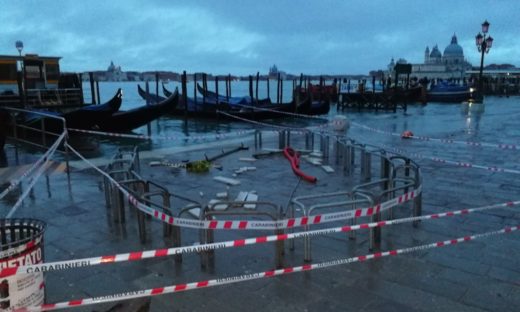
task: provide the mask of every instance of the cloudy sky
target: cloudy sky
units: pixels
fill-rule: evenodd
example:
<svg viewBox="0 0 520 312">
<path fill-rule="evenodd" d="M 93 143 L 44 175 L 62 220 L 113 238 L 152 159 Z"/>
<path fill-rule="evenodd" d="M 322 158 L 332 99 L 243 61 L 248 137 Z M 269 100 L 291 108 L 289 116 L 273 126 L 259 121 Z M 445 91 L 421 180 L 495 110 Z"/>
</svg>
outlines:
<svg viewBox="0 0 520 312">
<path fill-rule="evenodd" d="M 411 0 L 315 0 L 192 0 L 188 1 L 160 0 L 90 0 L 86 1 L 48 0 L 0 0 L 0 54 L 17 54 L 14 41 L 21 40 L 25 44 L 24 53 L 63 57 L 61 65 L 63 71 L 82 71 L 106 69 L 112 60 L 125 71 L 165 70 L 225 74 L 230 73 L 243 75 L 266 72 L 275 63 L 280 70 L 295 74 L 367 74 L 370 70 L 385 68 L 392 57 L 403 58 L 413 63 L 422 63 L 425 47 L 437 44 L 442 52 L 455 32 L 468 61 L 477 66 L 481 59 L 475 47 L 474 38 L 486 18 L 490 23 L 490 35 L 495 39 L 492 50 L 485 58 L 485 63 L 510 63 L 520 67 L 520 0 L 514 0 L 439 0 L 435 1 Z"/>
</svg>

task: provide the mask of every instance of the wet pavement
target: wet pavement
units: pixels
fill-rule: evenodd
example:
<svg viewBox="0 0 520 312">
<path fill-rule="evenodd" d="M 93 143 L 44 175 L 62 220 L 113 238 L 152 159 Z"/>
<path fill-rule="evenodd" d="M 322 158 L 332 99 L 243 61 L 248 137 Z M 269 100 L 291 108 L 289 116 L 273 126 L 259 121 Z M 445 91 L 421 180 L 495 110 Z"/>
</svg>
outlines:
<svg viewBox="0 0 520 312">
<path fill-rule="evenodd" d="M 520 300 L 520 234 L 515 233 L 493 236 L 466 243 L 402 255 L 214 287 L 152 297 L 149 311 L 377 311 L 516 311 Z M 328 173 L 321 167 L 302 160 L 301 170 L 319 178 L 316 184 L 297 180 L 285 158 L 279 152 L 253 161 L 245 161 L 258 151 L 250 136 L 184 148 L 173 148 L 141 153 L 141 177 L 167 187 L 170 192 L 182 194 L 205 204 L 222 192 L 227 192 L 232 200 L 242 191 L 256 191 L 259 200 L 269 201 L 285 209 L 291 197 L 349 190 L 361 181 L 358 167 L 351 176 L 343 173 L 332 152 L 328 163 L 336 172 Z M 163 237 L 163 226 L 157 221 L 148 218 L 146 243 L 140 243 L 135 209 L 126 208 L 125 224 L 114 223 L 113 211 L 106 208 L 102 177 L 79 160 L 75 160 L 69 177 L 54 165 L 51 174 L 43 176 L 14 216 L 41 219 L 49 225 L 45 235 L 45 261 L 56 261 L 170 247 L 173 242 Z M 94 266 L 46 273 L 46 302 L 51 303 L 267 271 L 275 268 L 275 252 L 273 242 L 258 245 L 216 250 L 214 269 L 202 269 L 200 254 L 184 254 L 182 263 L 175 263 L 172 257 Z M 423 176 L 423 215 L 519 200 L 520 180 L 516 174 L 450 165 L 426 158 L 410 157 L 420 164 Z M 353 114 L 351 120 L 371 127 L 399 133 L 408 129 L 420 135 L 464 141 L 518 143 L 518 130 L 503 126 L 513 124 L 516 112 L 487 109 L 479 118 L 479 129 L 475 129 L 476 115 L 462 116 L 458 105 L 410 107 L 407 114 Z M 520 214 L 516 206 L 443 219 L 423 221 L 416 229 L 410 223 L 383 227 L 381 251 L 416 246 L 519 225 Z M 362 142 L 399 149 L 403 151 L 450 160 L 518 170 L 518 151 L 415 140 L 408 140 L 351 126 L 348 136 Z M 312 264 L 368 254 L 368 231 L 357 231 L 355 240 L 348 239 L 347 234 L 333 234 L 312 238 Z M 203 159 L 243 144 L 250 148 L 226 156 L 216 161 L 222 168 L 212 168 L 206 173 L 190 173 L 183 169 L 148 165 L 153 161 L 167 160 L 173 163 Z M 293 251 L 285 241 L 284 267 L 303 265 L 303 240 L 297 239 Z M 215 241 L 270 235 L 273 231 L 217 231 Z M 199 230 L 183 228 L 182 244 L 187 246 L 199 243 Z M 0 201 L 1 212 L 5 215 L 26 185 Z M 70 309 L 72 311 L 106 311 L 115 307 L 115 302 Z M 263 148 L 278 148 L 278 136 L 264 135 Z M 410 203 L 394 210 L 396 218 L 411 216 Z M 215 175 L 240 180 L 240 185 L 229 186 L 215 180 Z M 335 222 L 310 227 L 314 229 L 340 226 L 346 223 Z M 242 167 L 256 168 L 233 176 L 235 170 Z M 105 158 L 91 160 L 100 166 L 107 162 Z M 303 142 L 294 136 L 294 145 L 303 148 Z M 427 124 L 433 118 L 438 118 L 435 127 Z M 8 148 L 7 163 L 14 161 Z M 174 211 L 183 204 L 173 202 Z"/>
</svg>

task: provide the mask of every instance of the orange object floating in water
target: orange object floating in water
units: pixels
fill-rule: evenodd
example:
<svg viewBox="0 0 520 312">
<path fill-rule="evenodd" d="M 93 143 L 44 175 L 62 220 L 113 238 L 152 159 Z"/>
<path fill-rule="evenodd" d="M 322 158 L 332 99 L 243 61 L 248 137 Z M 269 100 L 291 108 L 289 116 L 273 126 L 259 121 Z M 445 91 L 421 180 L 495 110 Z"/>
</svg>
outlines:
<svg viewBox="0 0 520 312">
<path fill-rule="evenodd" d="M 411 131 L 407 130 L 405 131 L 401 134 L 401 138 L 411 138 L 413 137 L 413 133 Z"/>
</svg>

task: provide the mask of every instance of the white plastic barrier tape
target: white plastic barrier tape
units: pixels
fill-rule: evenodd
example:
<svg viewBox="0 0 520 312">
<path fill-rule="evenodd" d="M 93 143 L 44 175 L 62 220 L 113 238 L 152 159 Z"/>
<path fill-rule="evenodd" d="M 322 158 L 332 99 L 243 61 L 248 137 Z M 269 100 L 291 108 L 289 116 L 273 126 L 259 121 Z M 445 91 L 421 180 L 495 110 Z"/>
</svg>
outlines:
<svg viewBox="0 0 520 312">
<path fill-rule="evenodd" d="M 140 135 L 136 135 L 120 133 L 102 132 L 98 131 L 88 130 L 70 128 L 67 130 L 71 131 L 85 133 L 100 135 L 104 136 L 117 137 L 129 138 L 149 140 L 160 140 L 183 141 L 191 141 L 214 140 L 219 140 L 228 138 L 234 136 L 239 136 L 247 134 L 254 133 L 254 130 L 242 130 L 234 132 L 226 133 L 222 133 L 209 135 L 191 136 L 187 137 L 173 136 L 156 136 Z"/>
<path fill-rule="evenodd" d="M 425 141 L 440 142 L 440 143 L 457 144 L 469 146 L 480 147 L 489 147 L 502 149 L 509 150 L 516 150 L 520 149 L 520 146 L 515 144 L 501 144 L 478 142 L 464 141 L 460 141 L 448 139 L 441 139 L 426 137 L 412 135 L 409 139 L 413 139 Z M 374 128 L 354 122 L 351 122 L 354 126 L 375 132 L 389 135 L 401 137 L 401 134 L 396 133 L 382 130 Z"/>
<path fill-rule="evenodd" d="M 6 195 L 20 184 L 22 180 L 29 176 L 37 167 L 49 158 L 50 153 L 55 151 L 61 142 L 65 137 L 67 133 L 63 132 L 57 139 L 53 145 L 35 162 L 34 162 L 30 168 L 26 171 L 17 179 L 11 181 L 9 186 L 0 194 L 0 199 L 6 196 Z"/>
<path fill-rule="evenodd" d="M 20 311 L 44 311 L 83 306 L 101 303 L 105 303 L 118 301 L 159 295 L 222 285 L 231 284 L 293 273 L 326 268 L 346 264 L 376 259 L 389 256 L 393 256 L 458 244 L 495 235 L 510 233 L 519 229 L 518 225 L 497 230 L 458 238 L 405 248 L 341 259 L 318 263 L 261 272 L 251 273 L 242 275 L 202 281 L 141 290 L 130 291 L 109 295 L 41 305 L 37 307 L 29 307 L 17 310 Z"/>
<path fill-rule="evenodd" d="M 226 116 L 245 122 L 257 125 L 264 127 L 266 127 L 278 129 L 293 130 L 308 131 L 307 129 L 303 128 L 298 128 L 283 126 L 261 122 L 245 118 L 222 111 L 216 111 L 219 113 Z"/>
<path fill-rule="evenodd" d="M 11 218 L 23 201 L 29 194 L 41 175 L 45 172 L 47 165 L 57 149 L 58 146 L 62 139 L 64 138 L 65 132 L 64 132 L 55 143 L 51 149 L 49 150 L 50 152 L 44 162 L 36 171 L 32 179 L 27 188 L 18 199 L 14 206 L 10 210 L 6 216 L 6 218 Z"/>
<path fill-rule="evenodd" d="M 174 217 L 153 208 L 145 205 L 127 191 L 105 172 L 100 169 L 86 159 L 69 145 L 67 146 L 79 157 L 97 171 L 108 179 L 113 185 L 117 186 L 127 200 L 134 206 L 143 212 L 151 216 L 168 224 L 183 227 L 198 229 L 214 229 L 237 230 L 269 230 L 293 228 L 307 225 L 318 224 L 368 216 L 371 216 L 413 199 L 421 193 L 421 187 L 375 206 L 371 207 L 332 213 L 273 221 L 269 220 L 261 221 L 237 220 L 198 220 Z"/>
<path fill-rule="evenodd" d="M 466 168 L 475 168 L 488 170 L 494 172 L 499 172 L 516 174 L 520 174 L 520 170 L 508 169 L 498 167 L 494 166 L 488 166 L 480 165 L 464 162 L 447 160 L 436 157 L 425 156 L 417 153 L 410 153 L 404 150 L 395 148 L 387 145 L 382 145 L 380 146 L 388 150 L 392 150 L 399 154 L 413 156 L 422 159 L 428 159 L 440 163 L 453 165 Z"/>
<path fill-rule="evenodd" d="M 287 112 L 266 108 L 254 106 L 240 104 L 236 104 L 234 105 L 259 111 L 265 111 L 274 112 L 283 115 L 302 118 L 314 119 L 319 120 L 326 121 L 329 119 L 327 118 L 322 116 L 322 117 L 318 116 L 301 114 L 297 113 Z M 222 111 L 218 111 L 219 113 L 223 113 Z"/>
<path fill-rule="evenodd" d="M 362 229 L 366 229 L 400 224 L 433 219 L 434 220 L 446 217 L 451 217 L 489 210 L 516 206 L 520 205 L 520 201 L 516 201 L 480 207 L 446 212 L 422 216 L 412 217 L 383 221 L 331 228 L 293 233 L 274 235 L 220 242 L 208 244 L 142 251 L 132 252 L 120 254 L 54 262 L 50 262 L 34 265 L 20 266 L 12 268 L 1 268 L 0 273 L 0 278 L 18 274 L 32 273 L 37 272 L 46 272 L 76 268 L 103 264 L 142 260 L 143 259 L 156 258 L 180 254 L 199 252 L 227 248 L 232 248 L 258 244 L 285 240 L 344 232 L 356 231 Z"/>
</svg>

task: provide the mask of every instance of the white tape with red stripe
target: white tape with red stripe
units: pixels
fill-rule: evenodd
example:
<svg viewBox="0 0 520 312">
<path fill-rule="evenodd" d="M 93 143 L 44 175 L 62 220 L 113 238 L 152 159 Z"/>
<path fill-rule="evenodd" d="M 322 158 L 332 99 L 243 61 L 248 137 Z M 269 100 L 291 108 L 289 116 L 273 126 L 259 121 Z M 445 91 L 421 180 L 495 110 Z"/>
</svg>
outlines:
<svg viewBox="0 0 520 312">
<path fill-rule="evenodd" d="M 31 166 L 27 171 L 20 175 L 20 177 L 10 182 L 10 184 L 5 190 L 0 193 L 0 200 L 4 197 L 11 191 L 19 185 L 24 179 L 30 175 L 45 161 L 50 158 L 50 154 L 54 152 L 58 147 L 61 142 L 65 137 L 67 133 L 63 132 L 57 139 L 49 149 L 35 162 Z"/>
<path fill-rule="evenodd" d="M 45 159 L 43 164 L 36 170 L 32 179 L 27 188 L 18 199 L 17 201 L 6 215 L 6 218 L 11 218 L 16 211 L 19 207 L 25 198 L 29 196 L 29 194 L 41 175 L 46 171 L 47 165 L 57 149 L 60 143 L 64 138 L 67 132 L 64 132 L 49 150 L 49 153 Z"/>
<path fill-rule="evenodd" d="M 50 262 L 32 265 L 7 268 L 0 270 L 0 278 L 18 274 L 38 272 L 46 272 L 112 263 L 135 261 L 145 259 L 212 250 L 227 248 L 231 248 L 277 241 L 337 233 L 355 231 L 362 229 L 366 229 L 400 224 L 432 219 L 437 219 L 462 215 L 494 209 L 511 207 L 520 205 L 520 200 L 498 204 L 433 214 L 422 216 L 412 217 L 347 226 L 294 233 L 282 234 L 235 240 L 208 244 L 142 251 L 133 252 L 64 261 Z"/>
<path fill-rule="evenodd" d="M 480 165 L 464 162 L 447 160 L 436 157 L 431 157 L 423 155 L 416 153 L 410 153 L 402 149 L 398 149 L 384 144 L 380 146 L 388 150 L 392 150 L 396 153 L 412 156 L 422 159 L 429 159 L 435 162 L 439 162 L 440 163 L 453 165 L 466 168 L 474 168 L 483 169 L 494 172 L 499 172 L 516 174 L 520 174 L 520 170 L 509 169 L 492 166 L 488 166 Z"/>
<path fill-rule="evenodd" d="M 492 143 L 478 142 L 464 141 L 460 141 L 448 139 L 440 139 L 427 137 L 417 136 L 412 136 L 408 139 L 414 139 L 424 141 L 428 141 L 444 143 L 453 144 L 457 144 L 476 147 L 489 147 L 502 149 L 507 150 L 519 150 L 520 146 L 515 144 L 505 144 L 497 143 L 499 144 Z M 352 121 L 352 125 L 361 128 L 374 132 L 394 136 L 401 137 L 401 134 L 396 133 L 382 130 L 374 128 L 361 124 Z"/>
<path fill-rule="evenodd" d="M 159 136 L 137 135 L 119 133 L 105 132 L 90 130 L 78 129 L 70 128 L 67 130 L 76 132 L 92 134 L 107 136 L 129 138 L 149 140 L 161 140 L 182 141 L 186 141 L 219 140 L 228 138 L 234 136 L 239 136 L 254 133 L 254 130 L 242 130 L 234 132 L 226 133 L 222 133 L 210 135 L 205 135 L 184 137 L 176 136 Z"/>
<path fill-rule="evenodd" d="M 370 254 L 318 263 L 261 272 L 247 274 L 217 279 L 208 280 L 183 284 L 179 284 L 163 287 L 159 287 L 150 289 L 133 291 L 97 297 L 80 299 L 43 305 L 36 307 L 28 307 L 16 310 L 14 311 L 44 311 L 83 306 L 101 303 L 105 303 L 171 293 L 236 283 L 240 282 L 247 281 L 299 272 L 325 268 L 346 264 L 365 261 L 389 256 L 393 256 L 458 244 L 495 235 L 510 233 L 519 229 L 518 225 L 497 230 L 458 238 L 405 248 L 382 252 L 378 252 Z"/>
</svg>

